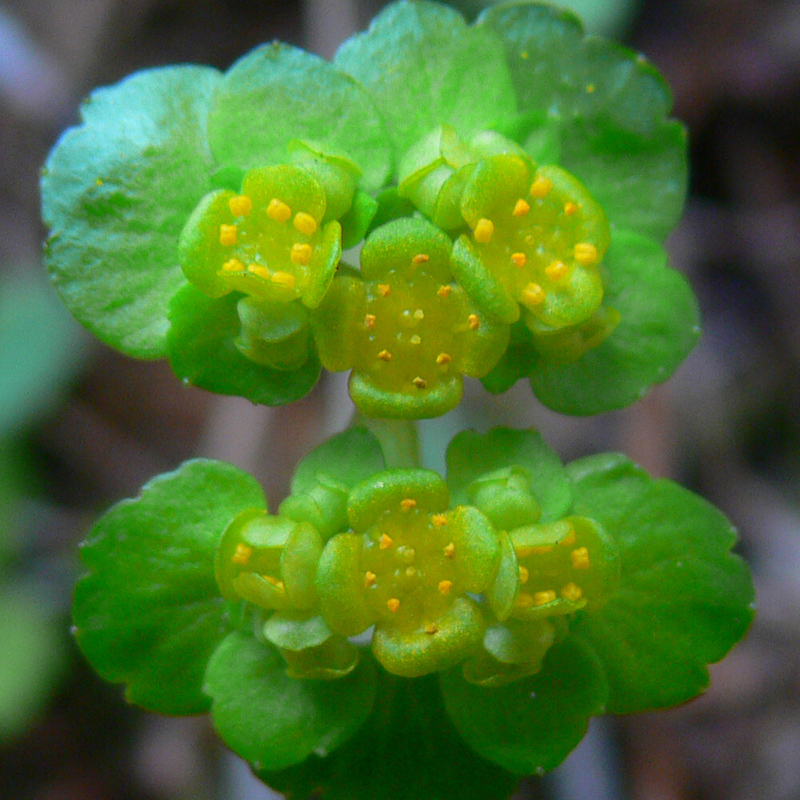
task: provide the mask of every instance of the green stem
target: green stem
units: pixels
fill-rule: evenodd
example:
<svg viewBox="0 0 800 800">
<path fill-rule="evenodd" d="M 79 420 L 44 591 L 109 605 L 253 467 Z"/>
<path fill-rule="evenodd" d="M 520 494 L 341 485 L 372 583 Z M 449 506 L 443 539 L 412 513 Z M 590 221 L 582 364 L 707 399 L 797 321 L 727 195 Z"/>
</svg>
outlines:
<svg viewBox="0 0 800 800">
<path fill-rule="evenodd" d="M 370 430 L 378 439 L 384 451 L 388 468 L 417 468 L 421 466 L 416 420 L 370 418 L 357 413 L 352 425 L 362 425 Z"/>
</svg>

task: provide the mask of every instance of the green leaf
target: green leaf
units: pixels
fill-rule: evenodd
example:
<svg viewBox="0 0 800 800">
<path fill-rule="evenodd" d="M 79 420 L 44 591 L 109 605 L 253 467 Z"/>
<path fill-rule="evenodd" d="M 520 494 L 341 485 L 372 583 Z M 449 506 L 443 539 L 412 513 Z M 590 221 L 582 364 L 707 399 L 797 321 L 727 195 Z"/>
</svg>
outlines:
<svg viewBox="0 0 800 800">
<path fill-rule="evenodd" d="M 618 311 L 622 319 L 617 327 L 605 341 L 573 363 L 559 366 L 541 359 L 529 377 L 536 396 L 547 406 L 562 413 L 580 415 L 600 413 L 624 407 L 643 397 L 652 385 L 666 380 L 694 347 L 699 336 L 699 311 L 692 289 L 683 275 L 667 266 L 667 257 L 662 247 L 652 240 L 630 232 L 615 232 L 604 264 L 608 277 L 608 285 L 604 303 Z"/>
<path fill-rule="evenodd" d="M 125 683 L 127 699 L 150 710 L 172 714 L 189 714 L 207 711 L 208 699 L 200 690 L 208 658 L 230 628 L 226 602 L 222 599 L 214 574 L 214 557 L 223 531 L 232 518 L 245 509 L 265 506 L 264 493 L 253 477 L 231 465 L 209 460 L 195 460 L 184 463 L 177 471 L 156 478 L 145 486 L 138 498 L 121 501 L 98 520 L 80 552 L 89 573 L 77 582 L 74 607 L 76 640 L 91 663 L 106 680 Z"/>
<path fill-rule="evenodd" d="M 603 206 L 613 227 L 630 228 L 661 240 L 675 225 L 682 211 L 687 181 L 686 136 L 682 126 L 666 118 L 672 104 L 670 90 L 655 68 L 642 56 L 610 42 L 594 37 L 583 38 L 581 22 L 570 12 L 543 5 L 520 2 L 493 7 L 480 16 L 477 27 L 487 27 L 498 33 L 503 40 L 521 111 L 547 111 L 560 122 L 561 153 L 559 163 L 576 175 Z"/>
<path fill-rule="evenodd" d="M 549 649 L 540 673 L 503 686 L 488 688 L 468 683 L 458 668 L 441 675 L 441 688 L 447 712 L 461 735 L 479 754 L 506 769 L 521 774 L 541 774 L 556 767 L 580 741 L 585 733 L 591 716 L 603 712 L 607 691 L 600 662 L 590 649 L 575 641 L 567 640 Z"/>
<path fill-rule="evenodd" d="M 312 352 L 300 368 L 290 371 L 280 370 L 259 364 L 245 357 L 234 344 L 241 330 L 241 322 L 237 310 L 238 295 L 234 294 L 215 300 L 209 298 L 188 284 L 174 297 L 169 310 L 170 328 L 167 342 L 169 359 L 173 370 L 184 383 L 222 394 L 243 396 L 253 402 L 272 406 L 288 403 L 305 396 L 319 379 L 320 367 L 316 354 Z"/>
<path fill-rule="evenodd" d="M 247 169 L 287 162 L 287 145 L 294 139 L 308 140 L 326 151 L 341 152 L 353 159 L 362 171 L 362 188 L 372 192 L 384 184 L 390 169 L 389 143 L 383 122 L 367 92 L 349 76 L 319 57 L 285 44 L 276 42 L 255 49 L 236 62 L 226 74 L 215 95 L 209 119 L 209 138 L 214 155 L 223 164 Z"/>
<path fill-rule="evenodd" d="M 357 35 L 345 42 L 336 55 L 335 64 L 358 79 L 371 93 L 387 124 L 397 163 L 406 150 L 422 137 L 443 123 L 451 124 L 462 138 L 489 127 L 496 119 L 515 113 L 516 102 L 501 44 L 493 33 L 486 29 L 468 28 L 461 15 L 441 4 L 428 2 L 399 2 L 388 5 L 373 21 L 368 31 Z"/>
<path fill-rule="evenodd" d="M 463 800 L 506 800 L 513 791 L 518 778 L 482 758 L 468 748 L 458 735 L 444 710 L 436 678 L 432 676 L 409 680 L 395 677 L 381 670 L 379 687 L 373 712 L 354 738 L 325 757 L 316 754 L 295 767 L 278 772 L 260 772 L 259 777 L 291 800 L 304 800 L 317 791 L 322 792 L 327 800 Z"/>
<path fill-rule="evenodd" d="M 618 544 L 622 568 L 619 589 L 599 611 L 580 615 L 575 634 L 593 648 L 602 662 L 610 690 L 608 712 L 627 713 L 676 705 L 701 693 L 709 683 L 707 664 L 720 660 L 745 633 L 753 617 L 753 589 L 746 563 L 729 552 L 736 540 L 736 531 L 719 511 L 699 497 L 668 480 L 646 481 L 640 470 L 621 456 L 584 459 L 569 466 L 574 488 L 576 512 L 598 519 Z"/>
<path fill-rule="evenodd" d="M 5 281 L 0 284 L 0 438 L 14 434 L 53 406 L 59 393 L 65 390 L 67 381 L 75 374 L 82 361 L 83 351 L 80 329 L 70 317 L 51 288 L 42 282 L 21 281 Z"/>
<path fill-rule="evenodd" d="M 213 698 L 211 712 L 214 726 L 228 746 L 258 769 L 278 770 L 299 763 L 313 753 L 327 754 L 350 739 L 369 715 L 374 701 L 377 682 L 372 664 L 365 659 L 352 674 L 334 681 L 294 679 L 285 674 L 286 663 L 272 645 L 260 642 L 251 635 L 243 632 L 234 632 L 229 635 L 216 650 L 208 665 L 204 690 Z"/>
<path fill-rule="evenodd" d="M 452 496 L 452 504 L 469 503 L 467 487 L 482 475 L 513 466 L 520 466 L 529 471 L 532 480 L 531 492 L 542 508 L 542 522 L 558 519 L 566 513 L 572 500 L 565 472 L 558 455 L 545 442 L 539 433 L 533 430 L 519 431 L 506 428 L 496 428 L 485 434 L 479 434 L 473 431 L 463 431 L 453 438 L 447 450 L 447 480 Z"/>
<path fill-rule="evenodd" d="M 46 263 L 65 305 L 84 326 L 105 342 L 131 356 L 156 359 L 165 355 L 168 301 L 185 281 L 178 262 L 178 235 L 195 205 L 210 189 L 211 156 L 206 141 L 206 117 L 211 94 L 220 76 L 214 69 L 189 66 L 141 71 L 113 87 L 97 90 L 82 109 L 83 124 L 64 133 L 45 165 L 42 182 L 43 218 L 51 231 L 46 248 Z"/>
</svg>

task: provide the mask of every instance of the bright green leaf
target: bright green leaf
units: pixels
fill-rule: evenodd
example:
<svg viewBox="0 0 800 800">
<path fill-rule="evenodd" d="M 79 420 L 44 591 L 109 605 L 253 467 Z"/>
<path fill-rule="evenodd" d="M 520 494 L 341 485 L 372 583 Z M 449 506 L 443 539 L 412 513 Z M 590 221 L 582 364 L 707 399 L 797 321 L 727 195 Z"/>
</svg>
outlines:
<svg viewBox="0 0 800 800">
<path fill-rule="evenodd" d="M 227 463 L 193 459 L 171 473 L 157 477 L 145 486 L 138 498 L 121 501 L 100 518 L 84 544 L 80 555 L 90 572 L 77 582 L 74 609 L 77 642 L 91 663 L 106 680 L 127 683 L 126 696 L 132 702 L 161 713 L 180 714 L 198 713 L 207 710 L 208 700 L 200 691 L 207 660 L 230 626 L 226 602 L 222 599 L 214 574 L 214 557 L 224 528 L 241 510 L 266 506 L 262 489 L 252 477 Z"/>
<path fill-rule="evenodd" d="M 46 250 L 47 265 L 62 299 L 74 316 L 100 339 L 127 354 L 142 358 L 164 357 L 168 301 L 185 281 L 178 262 L 178 236 L 193 207 L 209 191 L 212 160 L 205 138 L 208 104 L 220 74 L 209 68 L 182 66 L 141 71 L 113 87 L 97 90 L 82 109 L 83 125 L 67 130 L 49 157 L 42 178 L 43 218 L 51 231 Z"/>
</svg>

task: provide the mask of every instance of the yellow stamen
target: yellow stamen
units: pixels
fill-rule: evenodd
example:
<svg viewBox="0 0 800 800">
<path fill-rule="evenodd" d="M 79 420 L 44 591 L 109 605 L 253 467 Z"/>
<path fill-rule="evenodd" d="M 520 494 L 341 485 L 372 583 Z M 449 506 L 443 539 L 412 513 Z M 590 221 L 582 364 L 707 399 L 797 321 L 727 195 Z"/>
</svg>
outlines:
<svg viewBox="0 0 800 800">
<path fill-rule="evenodd" d="M 451 292 L 451 285 L 441 285 L 437 291 L 438 296 L 444 299 L 448 298 Z"/>
<path fill-rule="evenodd" d="M 365 588 L 369 588 L 375 585 L 377 578 L 376 574 L 370 571 L 365 571 L 364 584 Z"/>
<path fill-rule="evenodd" d="M 409 342 L 413 345 L 419 345 L 421 342 L 421 338 L 420 336 L 415 334 L 411 336 Z"/>
<path fill-rule="evenodd" d="M 452 357 L 448 353 L 442 352 L 437 356 L 436 361 L 437 365 L 441 366 L 451 363 Z"/>
<path fill-rule="evenodd" d="M 529 192 L 532 197 L 538 199 L 544 199 L 553 187 L 552 181 L 544 176 L 537 176 L 532 184 Z"/>
<path fill-rule="evenodd" d="M 577 570 L 588 570 L 590 567 L 590 562 L 588 550 L 585 546 L 572 551 L 570 555 L 573 568 Z"/>
<path fill-rule="evenodd" d="M 544 302 L 546 298 L 546 294 L 543 288 L 538 283 L 530 282 L 523 290 L 521 296 L 522 303 L 526 305 L 539 305 Z"/>
<path fill-rule="evenodd" d="M 582 265 L 587 266 L 595 265 L 598 261 L 598 252 L 596 246 L 591 243 L 586 242 L 582 243 L 579 243 L 574 246 L 574 257 L 576 261 Z"/>
<path fill-rule="evenodd" d="M 440 594 L 445 595 L 449 594 L 453 586 L 453 582 L 449 580 L 441 580 L 438 585 L 438 590 Z"/>
<path fill-rule="evenodd" d="M 419 389 L 423 389 L 427 388 L 427 381 L 421 377 L 417 375 L 411 382 Z"/>
<path fill-rule="evenodd" d="M 525 584 L 529 579 L 529 570 L 523 566 L 519 566 L 519 580 L 520 584 Z"/>
<path fill-rule="evenodd" d="M 523 252 L 516 252 L 511 255 L 511 262 L 518 268 L 522 268 L 526 265 L 527 261 L 527 255 Z"/>
<path fill-rule="evenodd" d="M 271 279 L 272 275 L 268 268 L 256 263 L 252 263 L 248 265 L 247 271 L 250 273 L 267 280 Z"/>
<path fill-rule="evenodd" d="M 378 284 L 378 291 L 381 297 L 387 297 L 390 293 L 391 289 L 390 285 L 386 284 Z"/>
<path fill-rule="evenodd" d="M 367 328 L 374 328 L 376 321 L 376 316 L 372 314 L 366 314 L 365 318 L 364 323 Z"/>
<path fill-rule="evenodd" d="M 294 227 L 300 232 L 306 235 L 311 236 L 317 229 L 317 222 L 310 214 L 301 211 L 296 214 L 293 221 Z"/>
<path fill-rule="evenodd" d="M 283 581 L 269 575 L 263 575 L 262 577 L 275 588 L 278 592 L 285 592 L 285 585 Z"/>
<path fill-rule="evenodd" d="M 523 609 L 531 607 L 534 603 L 534 598 L 530 593 L 526 592 L 520 592 L 515 599 L 514 603 L 515 607 Z"/>
<path fill-rule="evenodd" d="M 289 289 L 294 289 L 296 285 L 296 277 L 290 273 L 283 271 L 275 271 L 271 277 L 271 281 L 276 284 L 283 286 Z"/>
<path fill-rule="evenodd" d="M 412 263 L 417 265 L 429 261 L 429 255 L 427 254 L 421 253 L 416 255 L 412 259 Z"/>
<path fill-rule="evenodd" d="M 444 548 L 443 552 L 445 557 L 452 559 L 455 555 L 455 546 L 453 542 L 449 542 Z"/>
<path fill-rule="evenodd" d="M 478 330 L 480 323 L 479 317 L 475 314 L 470 314 L 468 317 L 468 325 L 471 330 Z"/>
<path fill-rule="evenodd" d="M 492 221 L 486 218 L 480 218 L 477 223 L 474 230 L 474 235 L 475 241 L 482 244 L 486 244 L 490 242 L 494 234 L 494 225 Z"/>
<path fill-rule="evenodd" d="M 388 350 L 384 349 L 378 353 L 378 359 L 383 361 L 388 362 L 392 360 L 392 354 Z"/>
<path fill-rule="evenodd" d="M 587 84 L 586 87 L 586 92 L 590 94 L 594 92 L 596 88 L 594 84 Z"/>
<path fill-rule="evenodd" d="M 291 208 L 287 204 L 276 198 L 273 198 L 268 205 L 266 213 L 272 219 L 280 223 L 286 223 L 292 214 Z"/>
<path fill-rule="evenodd" d="M 220 244 L 224 246 L 230 246 L 236 244 L 237 240 L 237 229 L 236 225 L 230 225 L 222 224 L 220 227 Z"/>
<path fill-rule="evenodd" d="M 417 501 L 412 498 L 406 498 L 402 500 L 400 504 L 403 511 L 407 512 L 417 507 Z"/>
<path fill-rule="evenodd" d="M 425 632 L 432 635 L 437 633 L 439 629 L 434 623 L 429 623 L 425 625 Z"/>
<path fill-rule="evenodd" d="M 389 548 L 394 544 L 393 539 L 384 533 L 381 536 L 379 540 L 379 547 L 381 550 L 385 550 Z"/>
<path fill-rule="evenodd" d="M 558 281 L 564 278 L 568 272 L 568 267 L 563 261 L 557 260 L 554 261 L 545 268 L 545 272 L 548 278 L 549 278 L 553 281 Z"/>
<path fill-rule="evenodd" d="M 442 527 L 447 525 L 447 518 L 445 514 L 434 514 L 431 518 L 432 524 L 436 527 Z"/>
<path fill-rule="evenodd" d="M 297 265 L 308 265 L 311 259 L 313 252 L 312 246 L 304 242 L 303 244 L 297 243 L 292 246 L 290 258 L 293 263 Z"/>
<path fill-rule="evenodd" d="M 577 602 L 582 596 L 582 590 L 574 582 L 570 582 L 561 588 L 561 595 L 572 602 Z"/>
<path fill-rule="evenodd" d="M 396 598 L 392 598 L 387 601 L 387 606 L 392 613 L 396 613 L 400 606 L 400 600 Z"/>
<path fill-rule="evenodd" d="M 233 563 L 244 565 L 248 563 L 253 552 L 253 548 L 243 543 L 238 543 L 234 554 L 231 559 Z"/>
<path fill-rule="evenodd" d="M 535 592 L 533 596 L 533 606 L 541 606 L 554 601 L 557 596 L 555 591 L 551 590 L 547 590 L 543 591 Z"/>
<path fill-rule="evenodd" d="M 424 319 L 424 311 L 421 309 L 416 309 L 413 315 L 415 319 L 420 321 Z"/>
<path fill-rule="evenodd" d="M 578 204 L 572 201 L 568 201 L 564 207 L 564 214 L 567 216 L 572 216 L 578 212 L 579 208 Z"/>
<path fill-rule="evenodd" d="M 530 206 L 524 199 L 520 198 L 517 201 L 513 210 L 512 215 L 517 217 L 524 216 L 528 214 L 530 210 Z"/>
<path fill-rule="evenodd" d="M 237 195 L 229 199 L 229 208 L 234 216 L 246 216 L 250 214 L 253 205 L 251 199 L 246 195 Z"/>
<path fill-rule="evenodd" d="M 245 270 L 244 265 L 239 259 L 233 258 L 223 263 L 223 270 L 227 272 L 240 272 Z"/>
</svg>

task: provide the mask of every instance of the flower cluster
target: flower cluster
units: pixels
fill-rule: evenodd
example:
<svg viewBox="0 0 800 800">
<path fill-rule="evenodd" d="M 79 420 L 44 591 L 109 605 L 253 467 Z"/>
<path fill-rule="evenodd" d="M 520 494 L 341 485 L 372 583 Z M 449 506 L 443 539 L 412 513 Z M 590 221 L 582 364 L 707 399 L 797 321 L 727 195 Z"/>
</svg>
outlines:
<svg viewBox="0 0 800 800">
<path fill-rule="evenodd" d="M 728 552 L 736 537 L 728 522 L 702 500 L 672 483 L 653 480 L 623 456 L 590 457 L 564 467 L 536 432 L 496 429 L 485 435 L 463 432 L 449 444 L 447 479 L 420 468 L 387 468 L 379 441 L 364 428 L 354 428 L 322 444 L 299 464 L 288 496 L 274 515 L 268 512 L 261 490 L 248 474 L 220 462 L 195 460 L 147 485 L 139 498 L 120 503 L 99 520 L 81 552 L 90 572 L 78 582 L 75 606 L 76 635 L 81 648 L 105 678 L 126 683 L 128 698 L 152 710 L 175 714 L 211 710 L 216 728 L 231 747 L 263 771 L 283 770 L 321 752 L 348 753 L 346 743 L 390 723 L 378 709 L 376 683 L 427 675 L 438 684 L 436 699 L 465 743 L 498 767 L 516 773 L 554 767 L 581 738 L 591 714 L 654 708 L 686 700 L 706 687 L 708 662 L 720 659 L 745 630 L 751 617 L 752 590 L 745 564 Z M 439 748 L 438 733 L 427 731 L 425 747 Z"/>
<path fill-rule="evenodd" d="M 366 31 L 345 42 L 332 63 L 281 43 L 258 47 L 224 72 L 187 65 L 144 71 L 93 95 L 83 109 L 83 124 L 66 132 L 50 156 L 43 175 L 43 213 L 50 230 L 46 259 L 55 283 L 73 314 L 104 341 L 137 358 L 168 357 L 176 374 L 188 384 L 273 405 L 299 399 L 313 387 L 322 368 L 351 371 L 352 400 L 367 416 L 413 418 L 437 416 L 459 404 L 464 376 L 480 377 L 491 392 L 501 392 L 525 376 L 543 403 L 566 413 L 589 414 L 625 406 L 668 377 L 693 346 L 698 334 L 696 302 L 682 275 L 668 268 L 662 242 L 680 215 L 687 180 L 684 128 L 669 117 L 670 95 L 659 75 L 642 57 L 584 34 L 575 16 L 528 1 L 494 7 L 469 26 L 456 11 L 427 0 L 402 0 L 387 7 Z M 342 251 L 364 242 L 360 270 L 342 265 Z"/>
</svg>

